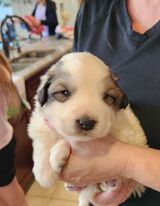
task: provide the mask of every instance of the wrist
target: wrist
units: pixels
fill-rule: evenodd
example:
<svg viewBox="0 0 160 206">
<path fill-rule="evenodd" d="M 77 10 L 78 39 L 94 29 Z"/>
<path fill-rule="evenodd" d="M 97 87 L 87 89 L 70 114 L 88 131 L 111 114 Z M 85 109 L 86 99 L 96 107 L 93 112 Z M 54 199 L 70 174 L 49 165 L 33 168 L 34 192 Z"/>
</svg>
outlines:
<svg viewBox="0 0 160 206">
<path fill-rule="evenodd" d="M 123 177 L 129 179 L 135 179 L 134 174 L 135 176 L 135 168 L 136 158 L 138 157 L 137 155 L 139 154 L 139 150 L 141 150 L 141 147 L 140 147 L 136 145 L 127 144 L 125 145 L 127 148 L 127 152 L 125 164 L 123 172 Z"/>
<path fill-rule="evenodd" d="M 132 152 L 131 153 L 132 148 L 131 150 L 132 145 L 125 143 L 119 142 L 119 146 L 118 146 L 120 149 L 121 150 L 119 156 L 118 161 L 120 166 L 119 169 L 120 170 L 119 173 L 121 177 L 126 178 L 131 178 L 131 172 L 129 171 L 133 170 L 130 168 L 133 168 L 132 159 L 131 161 L 132 157 L 132 154 L 131 156 Z"/>
<path fill-rule="evenodd" d="M 105 172 L 107 176 L 107 178 L 111 179 L 119 177 L 126 178 L 130 178 L 131 174 L 130 170 L 132 170 L 131 168 L 133 167 L 131 157 L 132 159 L 132 145 L 127 144 L 127 143 L 120 142 L 119 140 L 113 139 L 113 143 L 110 145 L 110 149 L 108 148 L 109 150 L 106 155 L 107 155 L 106 157 L 108 164 L 106 164 L 106 168 Z M 109 172 L 107 171 L 108 169 L 108 165 L 112 165 L 110 166 L 114 168 L 113 169 L 111 175 L 112 176 L 109 176 Z M 111 162 L 108 161 L 111 160 Z"/>
</svg>

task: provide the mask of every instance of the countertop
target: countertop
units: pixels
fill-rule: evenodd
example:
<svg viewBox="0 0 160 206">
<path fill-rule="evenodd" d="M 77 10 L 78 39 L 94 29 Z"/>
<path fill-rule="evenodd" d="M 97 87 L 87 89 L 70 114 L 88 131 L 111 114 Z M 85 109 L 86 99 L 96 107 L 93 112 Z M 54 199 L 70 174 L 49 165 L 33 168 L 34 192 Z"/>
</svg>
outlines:
<svg viewBox="0 0 160 206">
<path fill-rule="evenodd" d="M 29 78 L 35 74 L 48 66 L 52 65 L 53 64 L 62 56 L 66 53 L 70 52 L 72 47 L 72 42 L 74 41 L 67 39 L 63 39 L 57 40 L 57 39 L 53 37 L 49 37 L 49 38 L 38 40 L 40 41 L 32 42 L 32 41 L 27 43 L 22 49 L 22 53 L 25 52 L 31 51 L 48 50 L 54 50 L 53 53 L 51 53 L 44 57 L 40 58 L 39 59 L 38 61 L 27 67 L 26 68 L 19 71 L 13 72 L 13 76 L 18 76 L 24 78 L 24 80 L 28 79 Z"/>
</svg>

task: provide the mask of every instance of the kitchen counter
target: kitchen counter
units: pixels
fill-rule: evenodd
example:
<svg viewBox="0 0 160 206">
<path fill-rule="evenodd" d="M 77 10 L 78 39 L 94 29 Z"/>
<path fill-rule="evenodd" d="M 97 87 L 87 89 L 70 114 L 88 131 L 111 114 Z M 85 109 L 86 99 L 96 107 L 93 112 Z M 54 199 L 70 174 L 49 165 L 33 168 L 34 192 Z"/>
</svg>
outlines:
<svg viewBox="0 0 160 206">
<path fill-rule="evenodd" d="M 34 42 L 27 42 L 26 46 L 22 49 L 22 55 L 24 51 L 25 52 L 26 52 L 34 50 L 35 51 L 44 50 L 42 51 L 49 50 L 54 50 L 53 53 L 51 53 L 45 56 L 46 57 L 38 58 L 40 59 L 36 62 L 27 67 L 26 68 L 16 72 L 13 72 L 13 76 L 18 76 L 24 78 L 24 80 L 26 80 L 35 74 L 40 71 L 44 68 L 48 67 L 53 64 L 62 56 L 66 53 L 70 52 L 72 47 L 72 40 L 62 39 L 58 40 L 54 38 L 56 37 L 51 37 L 44 39 Z"/>
</svg>

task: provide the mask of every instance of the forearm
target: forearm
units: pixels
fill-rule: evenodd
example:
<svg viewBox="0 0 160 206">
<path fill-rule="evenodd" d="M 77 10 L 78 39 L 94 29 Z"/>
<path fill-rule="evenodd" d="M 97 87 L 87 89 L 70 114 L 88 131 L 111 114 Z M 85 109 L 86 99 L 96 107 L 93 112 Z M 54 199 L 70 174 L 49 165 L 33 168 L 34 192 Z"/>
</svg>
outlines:
<svg viewBox="0 0 160 206">
<path fill-rule="evenodd" d="M 127 178 L 131 178 L 144 185 L 153 189 L 160 191 L 160 151 L 155 149 L 148 148 L 144 148 L 136 146 L 130 145 L 128 149 L 128 162 L 126 168 L 126 176 Z"/>
</svg>

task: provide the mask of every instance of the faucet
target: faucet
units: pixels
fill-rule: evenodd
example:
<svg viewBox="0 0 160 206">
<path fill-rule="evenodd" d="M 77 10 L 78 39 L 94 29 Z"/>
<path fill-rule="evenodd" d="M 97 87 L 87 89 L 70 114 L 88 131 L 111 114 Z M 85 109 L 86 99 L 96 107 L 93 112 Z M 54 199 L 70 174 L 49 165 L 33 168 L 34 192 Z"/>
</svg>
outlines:
<svg viewBox="0 0 160 206">
<path fill-rule="evenodd" d="M 15 21 L 14 19 L 16 18 L 20 20 L 20 22 L 24 24 L 26 29 L 29 31 L 31 30 L 31 29 L 27 22 L 22 18 L 16 15 L 12 15 L 12 16 L 7 15 L 3 21 L 1 22 L 0 29 L 2 41 L 3 49 L 5 54 L 9 59 L 10 57 L 10 42 L 15 43 L 18 53 L 22 52 L 21 51 L 20 44 L 19 45 L 19 40 L 17 38 L 16 30 L 15 28 L 15 24 L 14 26 Z"/>
</svg>

